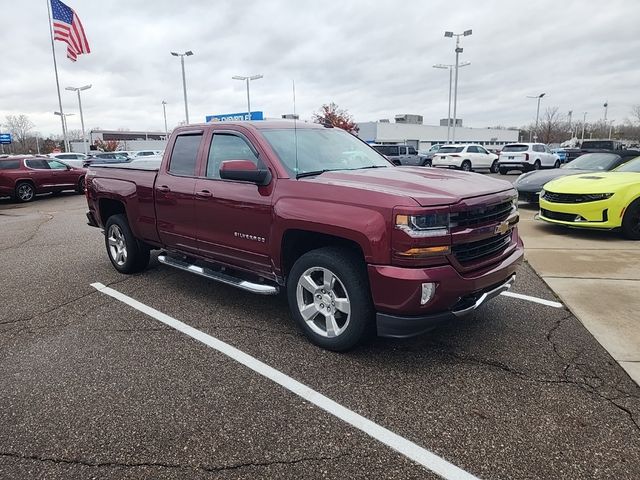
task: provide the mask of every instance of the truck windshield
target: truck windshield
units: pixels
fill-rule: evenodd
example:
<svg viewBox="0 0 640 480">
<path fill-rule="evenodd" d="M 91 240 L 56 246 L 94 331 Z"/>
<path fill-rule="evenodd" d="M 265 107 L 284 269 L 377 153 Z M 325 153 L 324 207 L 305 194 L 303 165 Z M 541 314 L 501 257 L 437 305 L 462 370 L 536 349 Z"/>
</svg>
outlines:
<svg viewBox="0 0 640 480">
<path fill-rule="evenodd" d="M 597 170 L 603 171 L 608 170 L 618 158 L 618 155 L 605 153 L 594 153 L 592 154 L 585 154 L 580 156 L 571 162 L 565 165 L 564 168 L 568 169 Z"/>
<path fill-rule="evenodd" d="M 599 141 L 595 141 L 587 140 L 582 143 L 581 148 L 584 149 L 600 149 L 604 150 L 608 149 L 612 150 L 616 148 L 613 141 L 603 140 Z"/>
<path fill-rule="evenodd" d="M 301 128 L 296 131 L 292 129 L 285 129 L 263 130 L 262 133 L 280 159 L 290 175 L 297 176 L 312 172 L 318 172 L 336 170 L 351 170 L 380 167 L 391 167 L 390 163 L 376 151 L 350 134 L 338 128 L 320 129 Z"/>
</svg>

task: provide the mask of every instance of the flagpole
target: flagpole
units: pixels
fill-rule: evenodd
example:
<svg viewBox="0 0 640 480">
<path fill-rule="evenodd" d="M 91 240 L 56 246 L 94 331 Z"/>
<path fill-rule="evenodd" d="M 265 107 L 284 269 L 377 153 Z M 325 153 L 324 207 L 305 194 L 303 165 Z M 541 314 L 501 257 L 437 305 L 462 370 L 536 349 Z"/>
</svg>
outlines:
<svg viewBox="0 0 640 480">
<path fill-rule="evenodd" d="M 57 94 L 59 102 L 59 110 L 61 121 L 63 135 L 63 139 L 65 151 L 69 151 L 69 146 L 67 140 L 67 136 L 65 126 L 65 120 L 63 108 L 62 106 L 57 65 L 55 53 L 54 39 L 52 25 L 52 18 L 50 0 L 46 0 L 48 13 L 48 17 L 50 30 L 50 35 L 54 68 L 56 81 L 57 90 Z"/>
</svg>

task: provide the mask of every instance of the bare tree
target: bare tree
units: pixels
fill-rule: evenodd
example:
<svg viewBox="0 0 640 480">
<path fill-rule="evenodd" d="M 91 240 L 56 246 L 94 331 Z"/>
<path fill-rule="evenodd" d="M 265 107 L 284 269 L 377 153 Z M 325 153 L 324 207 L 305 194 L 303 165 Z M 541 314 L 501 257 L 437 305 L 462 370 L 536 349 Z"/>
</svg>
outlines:
<svg viewBox="0 0 640 480">
<path fill-rule="evenodd" d="M 28 151 L 30 142 L 30 132 L 35 126 L 28 116 L 22 114 L 18 115 L 7 115 L 6 118 L 5 123 L 9 132 L 10 132 L 17 143 L 20 153 L 25 153 Z"/>
<path fill-rule="evenodd" d="M 631 107 L 632 118 L 634 122 L 640 124 L 640 105 L 635 105 Z"/>
<path fill-rule="evenodd" d="M 564 116 L 559 113 L 559 107 L 548 107 L 544 113 L 538 127 L 538 140 L 545 144 L 554 143 L 559 143 L 567 139 L 568 133 L 568 126 Z"/>
</svg>

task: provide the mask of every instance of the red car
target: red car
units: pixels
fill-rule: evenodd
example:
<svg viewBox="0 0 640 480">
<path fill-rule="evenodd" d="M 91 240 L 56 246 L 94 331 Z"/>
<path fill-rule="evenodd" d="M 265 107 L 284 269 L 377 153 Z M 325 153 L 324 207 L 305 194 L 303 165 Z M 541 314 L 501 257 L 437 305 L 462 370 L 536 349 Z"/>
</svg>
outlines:
<svg viewBox="0 0 640 480">
<path fill-rule="evenodd" d="M 15 156 L 6 158 L 0 158 L 0 196 L 9 196 L 20 202 L 28 202 L 33 200 L 38 193 L 57 193 L 67 190 L 74 190 L 80 193 L 84 193 L 84 181 L 86 170 L 82 168 L 74 168 L 58 160 L 47 157 L 31 156 Z"/>
<path fill-rule="evenodd" d="M 177 128 L 172 134 L 159 167 L 145 170 L 132 165 L 91 167 L 87 174 L 88 223 L 105 230 L 105 248 L 115 269 L 124 274 L 146 269 L 151 248 L 165 251 L 157 258 L 161 263 L 259 294 L 276 294 L 281 288 L 287 292 L 291 313 L 309 339 L 324 348 L 341 351 L 352 347 L 373 330 L 380 336 L 405 337 L 428 331 L 437 325 L 470 314 L 482 304 L 510 287 L 523 256 L 523 245 L 518 234 L 517 193 L 509 182 L 477 174 L 405 166 L 397 168 L 365 143 L 343 130 L 298 122 L 264 121 L 193 125 Z"/>
</svg>

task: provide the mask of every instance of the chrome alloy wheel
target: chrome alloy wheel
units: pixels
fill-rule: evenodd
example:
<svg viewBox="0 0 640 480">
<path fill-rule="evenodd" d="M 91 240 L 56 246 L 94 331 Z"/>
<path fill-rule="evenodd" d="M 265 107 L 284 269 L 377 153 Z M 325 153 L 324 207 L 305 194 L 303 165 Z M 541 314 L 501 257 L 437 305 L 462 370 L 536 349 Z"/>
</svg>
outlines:
<svg viewBox="0 0 640 480">
<path fill-rule="evenodd" d="M 18 187 L 17 194 L 21 201 L 29 201 L 33 198 L 34 194 L 34 190 L 32 186 L 31 185 L 27 183 L 23 183 Z"/>
<path fill-rule="evenodd" d="M 304 272 L 298 280 L 296 290 L 297 306 L 302 317 L 313 332 L 323 337 L 332 338 L 339 336 L 347 329 L 350 319 L 350 300 L 344 285 L 336 275 L 328 269 L 320 267 L 312 267 Z"/>
<path fill-rule="evenodd" d="M 124 265 L 127 259 L 127 251 L 124 234 L 119 226 L 113 223 L 108 230 L 108 237 L 109 253 L 111 257 L 118 266 Z"/>
</svg>

